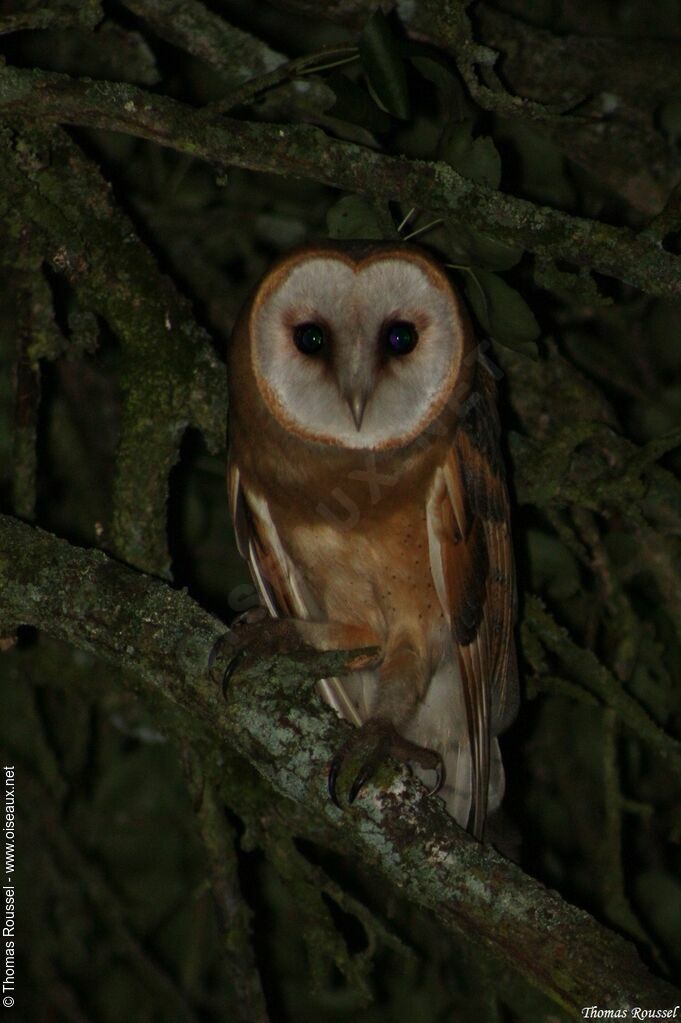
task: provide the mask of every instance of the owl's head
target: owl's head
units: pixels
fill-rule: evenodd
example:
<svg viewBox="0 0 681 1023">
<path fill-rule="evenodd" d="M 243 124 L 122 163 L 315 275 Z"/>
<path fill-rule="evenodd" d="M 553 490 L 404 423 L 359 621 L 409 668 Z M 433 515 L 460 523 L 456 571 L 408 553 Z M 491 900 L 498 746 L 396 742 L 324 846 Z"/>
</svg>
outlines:
<svg viewBox="0 0 681 1023">
<path fill-rule="evenodd" d="M 456 384 L 467 349 L 469 330 L 466 312 L 442 268 L 425 251 L 406 245 L 334 243 L 323 246 L 307 246 L 287 255 L 263 278 L 253 297 L 244 326 L 249 350 L 244 350 L 242 330 L 231 358 L 250 359 L 253 376 L 263 402 L 280 425 L 294 434 L 316 442 L 357 449 L 374 449 L 401 446 L 420 434 L 442 411 Z"/>
</svg>

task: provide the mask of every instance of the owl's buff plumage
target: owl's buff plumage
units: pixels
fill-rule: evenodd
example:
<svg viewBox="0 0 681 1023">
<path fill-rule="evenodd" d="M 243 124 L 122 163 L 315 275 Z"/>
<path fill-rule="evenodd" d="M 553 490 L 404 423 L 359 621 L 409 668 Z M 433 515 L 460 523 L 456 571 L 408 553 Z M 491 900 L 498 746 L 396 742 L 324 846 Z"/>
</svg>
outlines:
<svg viewBox="0 0 681 1023">
<path fill-rule="evenodd" d="M 237 537 L 262 599 L 272 615 L 295 618 L 307 640 L 322 648 L 381 647 L 378 664 L 320 684 L 323 697 L 359 729 L 355 740 L 368 746 L 367 762 L 386 751 L 417 762 L 424 771 L 442 757 L 447 777 L 441 793 L 452 815 L 480 838 L 488 809 L 497 806 L 503 793 L 503 775 L 496 736 L 515 714 L 517 685 L 513 639 L 514 581 L 507 496 L 499 450 L 493 379 L 478 359 L 468 316 L 449 279 L 433 257 L 408 245 L 331 243 L 298 249 L 276 264 L 256 289 L 235 326 L 229 352 L 230 420 L 230 499 Z M 324 341 L 317 353 L 300 351 L 295 342 L 305 324 L 313 324 Z M 404 354 L 395 354 L 385 337 L 410 340 L 410 327 L 417 344 Z"/>
</svg>

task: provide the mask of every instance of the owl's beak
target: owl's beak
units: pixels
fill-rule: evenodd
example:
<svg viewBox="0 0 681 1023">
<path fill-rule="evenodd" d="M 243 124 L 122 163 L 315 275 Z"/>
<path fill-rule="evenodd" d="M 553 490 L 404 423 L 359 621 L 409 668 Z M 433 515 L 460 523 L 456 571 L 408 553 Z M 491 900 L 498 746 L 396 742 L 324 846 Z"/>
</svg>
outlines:
<svg viewBox="0 0 681 1023">
<path fill-rule="evenodd" d="M 357 344 L 336 367 L 338 389 L 342 398 L 346 403 L 351 413 L 356 429 L 360 431 L 367 403 L 373 388 L 373 375 L 368 371 L 360 348 Z"/>
<path fill-rule="evenodd" d="M 367 397 L 365 394 L 357 392 L 348 396 L 347 401 L 358 433 L 360 431 L 366 405 Z"/>
</svg>

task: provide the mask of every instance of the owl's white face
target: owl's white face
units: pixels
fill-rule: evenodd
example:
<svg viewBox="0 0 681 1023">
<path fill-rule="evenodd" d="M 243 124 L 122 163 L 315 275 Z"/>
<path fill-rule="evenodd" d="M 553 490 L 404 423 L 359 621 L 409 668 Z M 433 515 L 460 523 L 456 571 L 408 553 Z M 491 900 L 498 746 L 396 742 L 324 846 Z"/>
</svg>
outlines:
<svg viewBox="0 0 681 1023">
<path fill-rule="evenodd" d="M 309 253 L 281 268 L 265 280 L 252 306 L 250 328 L 252 365 L 260 392 L 275 418 L 289 430 L 310 440 L 355 449 L 396 447 L 414 438 L 438 415 L 452 391 L 461 366 L 464 344 L 464 321 L 459 302 L 444 273 L 416 252 L 406 251 L 402 254 L 373 254 L 359 262 L 334 252 Z"/>
</svg>

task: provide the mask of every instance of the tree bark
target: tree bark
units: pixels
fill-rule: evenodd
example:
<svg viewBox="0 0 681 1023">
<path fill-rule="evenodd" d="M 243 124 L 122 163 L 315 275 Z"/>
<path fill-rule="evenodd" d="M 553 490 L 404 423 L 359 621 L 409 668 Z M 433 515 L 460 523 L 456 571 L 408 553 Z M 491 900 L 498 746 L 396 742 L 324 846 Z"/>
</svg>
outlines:
<svg viewBox="0 0 681 1023">
<path fill-rule="evenodd" d="M 473 942 L 516 971 L 577 1019 L 583 1005 L 672 1007 L 681 997 L 670 985 L 648 973 L 630 944 L 525 874 L 490 847 L 476 842 L 449 818 L 439 800 L 426 797 L 424 788 L 401 771 L 380 772 L 381 788 L 371 784 L 345 813 L 332 804 L 326 792 L 326 765 L 342 740 L 343 727 L 312 691 L 313 681 L 342 667 L 346 654 L 290 653 L 286 655 L 248 657 L 223 687 L 225 670 L 235 652 L 227 629 L 182 592 L 114 561 L 101 552 L 84 550 L 4 515 L 0 519 L 0 622 L 6 625 L 28 624 L 137 674 L 141 690 L 163 696 L 209 724 L 216 741 L 244 755 L 277 791 L 303 808 L 306 815 L 323 820 L 337 838 L 339 848 L 370 866 L 376 875 L 402 891 L 409 900 L 432 911 L 447 929 Z"/>
<path fill-rule="evenodd" d="M 656 296 L 681 295 L 681 258 L 668 253 L 656 238 L 594 220 L 577 217 L 478 185 L 460 175 L 446 163 L 410 160 L 381 154 L 364 147 L 331 138 L 318 128 L 298 125 L 279 126 L 204 116 L 185 104 L 125 84 L 77 79 L 59 74 L 5 67 L 0 70 L 0 116 L 124 132 L 205 159 L 220 168 L 230 166 L 309 179 L 362 195 L 414 206 L 446 219 L 475 223 L 478 229 L 509 245 L 518 245 L 540 256 L 561 259 L 614 277 Z"/>
</svg>

